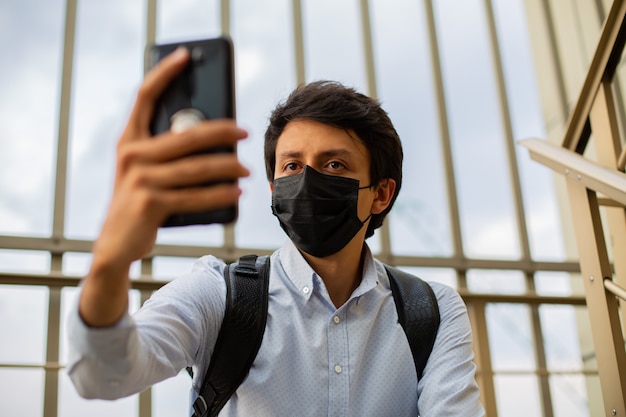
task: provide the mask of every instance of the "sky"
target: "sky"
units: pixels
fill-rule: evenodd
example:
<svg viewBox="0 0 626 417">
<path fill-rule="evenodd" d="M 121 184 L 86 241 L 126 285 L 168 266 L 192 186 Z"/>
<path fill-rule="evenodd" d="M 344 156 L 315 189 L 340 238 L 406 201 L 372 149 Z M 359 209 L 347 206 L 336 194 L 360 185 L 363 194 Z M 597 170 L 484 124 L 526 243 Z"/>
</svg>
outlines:
<svg viewBox="0 0 626 417">
<path fill-rule="evenodd" d="M 47 237 L 51 233 L 54 175 L 58 126 L 65 2 L 58 0 L 0 1 L 0 92 L 0 235 Z M 514 259 L 521 257 L 501 123 L 482 1 L 437 0 L 434 5 L 465 254 L 471 258 Z M 71 97 L 65 237 L 94 240 L 104 217 L 112 185 L 115 145 L 143 73 L 143 53 L 145 46 L 145 2 L 136 0 L 79 1 Z M 389 219 L 394 254 L 449 257 L 453 252 L 433 79 L 423 3 L 406 0 L 371 0 L 370 4 L 378 95 L 402 138 L 405 155 L 403 190 Z M 239 123 L 250 131 L 250 138 L 239 146 L 238 153 L 253 175 L 242 181 L 243 194 L 236 232 L 238 246 L 273 249 L 286 239 L 270 211 L 270 195 L 262 160 L 262 138 L 270 110 L 295 87 L 290 0 L 264 1 L 233 1 L 231 30 L 236 52 L 237 112 Z M 306 80 L 334 79 L 367 93 L 361 38 L 358 0 L 303 0 Z M 515 140 L 545 136 L 522 0 L 493 1 Z M 17 287 L 0 289 L 0 334 L 28 333 L 0 344 L 0 362 L 39 363 L 43 361 L 47 290 Z M 564 253 L 551 174 L 516 146 L 533 259 L 563 261 Z M 218 0 L 159 0 L 156 41 L 163 42 L 220 35 Z M 496 369 L 528 370 L 534 367 L 525 311 L 509 306 L 495 306 L 489 318 Z M 25 400 L 43 381 L 42 371 L 0 369 L 0 392 L 9 393 L 9 384 L 20 387 L 24 397 L 0 395 L 0 416 L 40 415 L 40 402 Z M 550 338 L 549 360 L 554 369 L 580 366 L 572 310 L 555 311 L 543 310 L 542 317 L 561 330 L 561 339 Z M 136 397 L 95 406 L 77 397 L 66 376 L 61 376 L 60 416 L 125 414 L 136 408 Z M 177 415 L 186 411 L 189 379 L 182 375 L 155 388 L 155 416 Z M 472 290 L 517 293 L 524 291 L 521 273 L 474 271 L 467 279 Z M 159 232 L 159 243 L 219 245 L 223 242 L 220 225 Z M 584 385 L 579 377 L 556 381 L 559 415 L 584 416 Z M 0 271 L 46 273 L 49 267 L 49 256 L 0 250 Z M 523 401 L 510 386 L 529 388 L 530 392 L 538 392 L 533 381 L 504 375 L 497 380 L 502 410 L 516 410 L 516 401 Z M 187 271 L 193 259 L 156 259 L 155 276 L 169 279 Z M 70 254 L 65 257 L 64 272 L 71 275 L 83 275 L 89 266 L 89 254 Z M 568 277 L 556 275 L 542 287 L 545 293 L 566 294 L 569 290 Z M 450 270 L 433 270 L 415 269 L 420 275 L 455 284 Z M 72 288 L 63 291 L 63 315 L 77 294 Z M 539 407 L 539 400 L 530 393 L 525 406 Z M 375 253 L 380 247 L 377 235 L 369 243 Z M 65 340 L 60 351 L 66 356 Z"/>
</svg>

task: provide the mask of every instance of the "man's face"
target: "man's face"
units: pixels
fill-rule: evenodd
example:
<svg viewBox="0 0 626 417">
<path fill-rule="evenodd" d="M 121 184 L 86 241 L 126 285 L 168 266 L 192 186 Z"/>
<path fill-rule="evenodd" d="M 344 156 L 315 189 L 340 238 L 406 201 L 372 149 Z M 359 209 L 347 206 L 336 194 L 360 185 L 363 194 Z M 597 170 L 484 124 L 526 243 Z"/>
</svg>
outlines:
<svg viewBox="0 0 626 417">
<path fill-rule="evenodd" d="M 306 165 L 323 174 L 340 176 L 359 180 L 359 187 L 370 186 L 370 155 L 368 150 L 355 134 L 350 135 L 344 130 L 310 120 L 297 120 L 287 123 L 277 142 L 276 150 L 275 179 L 282 177 L 301 173 Z M 359 191 L 358 208 L 358 217 L 362 220 L 366 219 L 372 212 L 372 203 L 376 194 L 373 188 L 368 188 Z"/>
</svg>

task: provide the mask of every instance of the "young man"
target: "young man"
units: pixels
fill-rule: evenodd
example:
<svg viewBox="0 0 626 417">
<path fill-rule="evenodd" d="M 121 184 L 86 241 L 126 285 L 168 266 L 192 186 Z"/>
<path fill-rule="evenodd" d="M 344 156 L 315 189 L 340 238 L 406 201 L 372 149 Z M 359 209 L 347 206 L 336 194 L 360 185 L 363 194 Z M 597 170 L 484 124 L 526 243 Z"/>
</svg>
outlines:
<svg viewBox="0 0 626 417">
<path fill-rule="evenodd" d="M 483 412 L 475 380 L 470 328 L 464 303 L 453 289 L 432 283 L 442 317 L 436 339 L 422 378 L 418 380 L 406 336 L 400 326 L 385 267 L 373 258 L 365 242 L 381 224 L 400 190 L 402 154 L 400 141 L 390 121 L 376 101 L 335 83 L 321 82 L 300 87 L 273 112 L 265 139 L 265 161 L 272 194 L 272 209 L 290 240 L 271 256 L 268 317 L 262 344 L 247 378 L 222 410 L 219 416 L 415 416 L 482 416 Z M 185 156 L 194 151 L 218 145 L 233 145 L 247 134 L 231 121 L 209 121 L 180 133 L 165 132 L 158 140 L 150 139 L 148 126 L 155 99 L 170 79 L 187 63 L 188 53 L 179 49 L 146 76 L 119 144 L 116 178 L 112 200 L 102 231 L 94 246 L 92 268 L 83 283 L 78 305 L 70 320 L 71 353 L 68 373 L 83 397 L 113 399 L 136 393 L 191 366 L 198 370 L 193 382 L 192 400 L 197 395 L 203 372 L 207 367 L 224 314 L 225 302 L 224 263 L 211 256 L 201 258 L 190 273 L 164 286 L 132 317 L 127 314 L 130 263 L 151 252 L 159 225 L 173 212 L 204 210 L 232 205 L 241 194 L 236 186 L 225 184 L 202 188 L 184 188 L 180 186 L 249 175 L 234 156 L 221 154 Z"/>
</svg>

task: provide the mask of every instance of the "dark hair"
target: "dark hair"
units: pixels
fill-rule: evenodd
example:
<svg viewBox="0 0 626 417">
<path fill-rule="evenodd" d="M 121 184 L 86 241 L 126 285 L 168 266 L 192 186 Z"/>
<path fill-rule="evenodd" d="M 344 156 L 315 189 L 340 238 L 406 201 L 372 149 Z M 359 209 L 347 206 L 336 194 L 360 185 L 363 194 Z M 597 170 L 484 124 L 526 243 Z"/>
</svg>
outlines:
<svg viewBox="0 0 626 417">
<path fill-rule="evenodd" d="M 265 135 L 264 152 L 267 178 L 271 183 L 274 179 L 276 157 L 275 153 L 278 139 L 288 122 L 296 120 L 311 120 L 355 133 L 368 150 L 371 158 L 370 172 L 371 184 L 376 185 L 385 178 L 395 179 L 396 185 L 395 193 L 388 207 L 382 213 L 372 216 L 365 237 L 371 237 L 376 229 L 381 226 L 385 217 L 394 203 L 402 184 L 402 167 L 403 153 L 400 139 L 388 115 L 381 107 L 378 101 L 336 82 L 328 81 L 318 81 L 298 86 L 285 101 L 278 105 L 271 115 Z"/>
</svg>

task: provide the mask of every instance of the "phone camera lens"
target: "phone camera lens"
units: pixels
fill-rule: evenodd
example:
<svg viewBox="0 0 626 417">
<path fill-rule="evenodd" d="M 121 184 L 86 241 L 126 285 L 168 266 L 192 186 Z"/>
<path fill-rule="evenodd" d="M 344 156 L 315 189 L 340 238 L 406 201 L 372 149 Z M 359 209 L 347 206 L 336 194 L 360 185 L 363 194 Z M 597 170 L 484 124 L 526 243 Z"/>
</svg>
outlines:
<svg viewBox="0 0 626 417">
<path fill-rule="evenodd" d="M 195 63 L 199 63 L 205 60 L 205 56 L 204 52 L 201 47 L 194 47 L 191 52 L 191 57 L 193 62 Z"/>
</svg>

